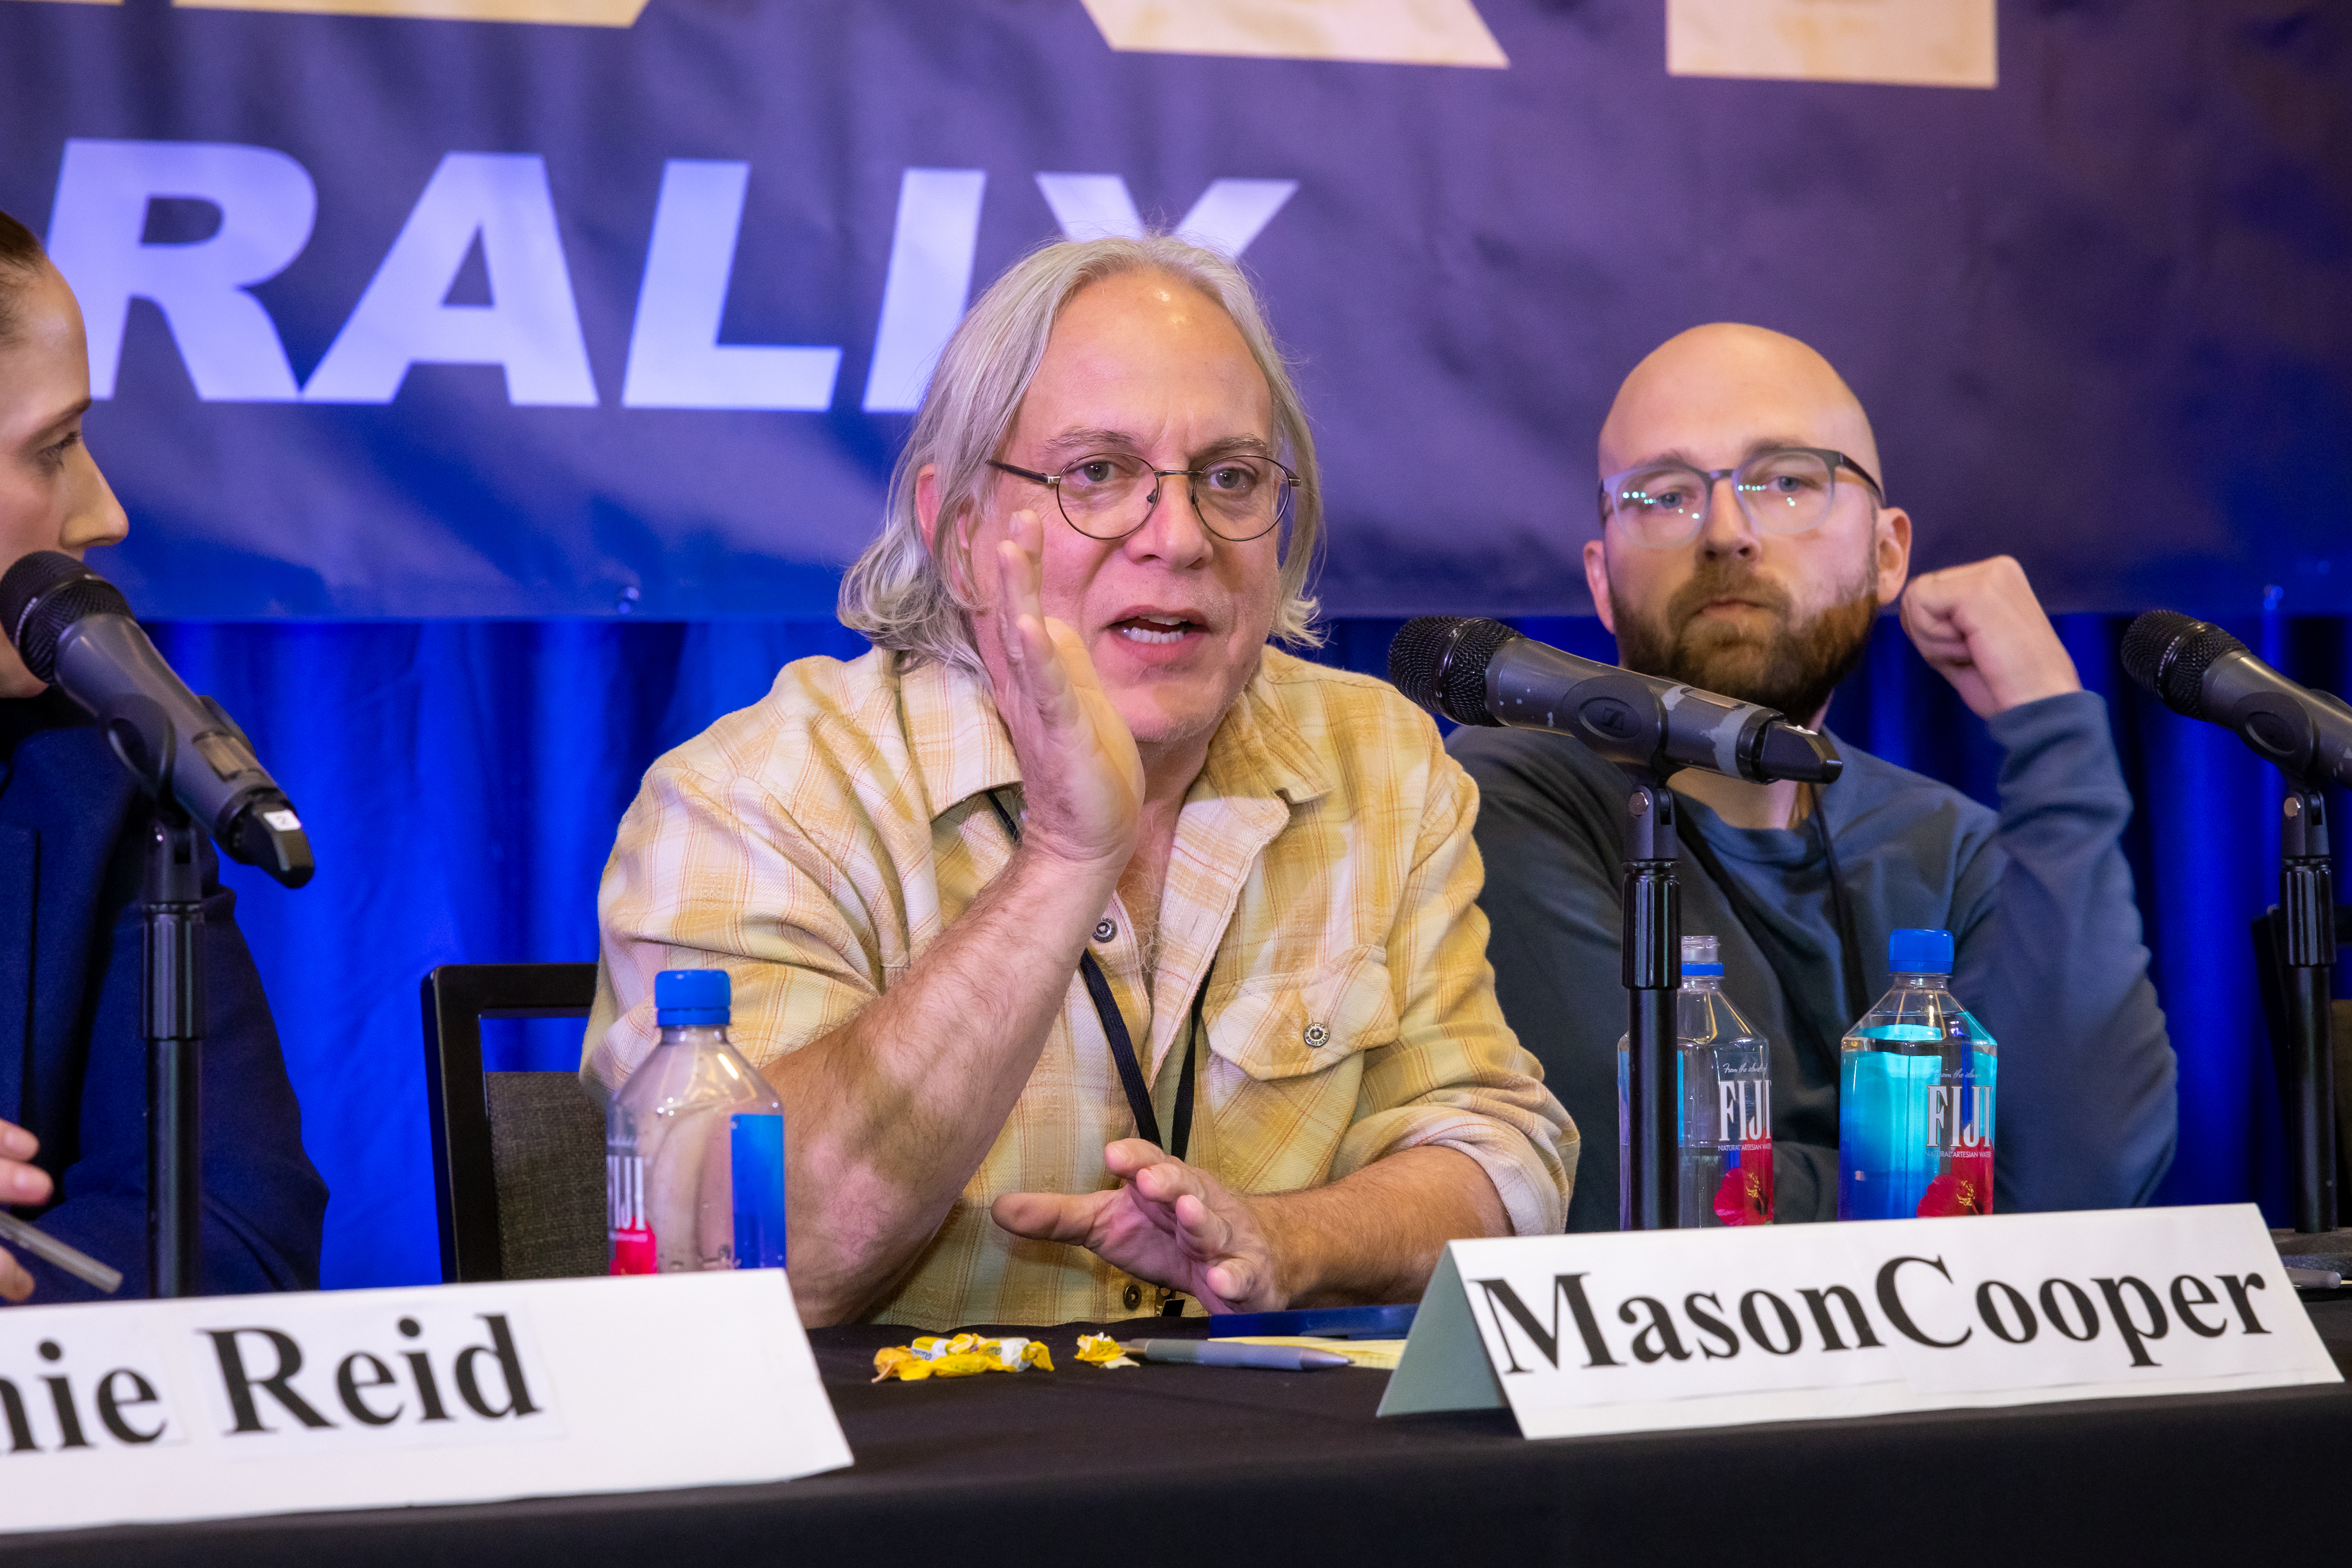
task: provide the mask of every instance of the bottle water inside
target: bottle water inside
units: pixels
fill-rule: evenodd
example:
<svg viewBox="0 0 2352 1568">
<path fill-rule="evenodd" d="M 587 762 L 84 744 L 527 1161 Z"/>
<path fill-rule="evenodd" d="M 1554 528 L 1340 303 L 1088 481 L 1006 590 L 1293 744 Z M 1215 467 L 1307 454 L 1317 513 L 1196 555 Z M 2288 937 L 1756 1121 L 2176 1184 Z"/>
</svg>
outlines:
<svg viewBox="0 0 2352 1568">
<path fill-rule="evenodd" d="M 608 1110 L 607 1146 L 610 1272 L 615 1275 L 784 1266 L 785 1237 L 782 1106 L 775 1092 L 728 1041 L 732 990 L 725 971 L 663 971 L 655 981 L 659 1042 L 613 1098 Z"/>
<path fill-rule="evenodd" d="M 1894 985 L 1843 1038 L 1841 1058 L 1839 1218 L 1853 1219 L 1992 1214 L 1997 1043 L 1948 989 L 1954 941 L 1945 931 L 1908 929 L 1892 932 L 1888 960 Z"/>
<path fill-rule="evenodd" d="M 1682 982 L 1677 999 L 1677 1226 L 1684 1228 L 1769 1224 L 1773 1216 L 1769 1047 L 1721 990 L 1723 968 L 1714 935 L 1682 938 Z M 1632 1228 L 1633 1174 L 1630 1154 L 1630 1035 L 1619 1041 L 1620 1229 Z"/>
</svg>

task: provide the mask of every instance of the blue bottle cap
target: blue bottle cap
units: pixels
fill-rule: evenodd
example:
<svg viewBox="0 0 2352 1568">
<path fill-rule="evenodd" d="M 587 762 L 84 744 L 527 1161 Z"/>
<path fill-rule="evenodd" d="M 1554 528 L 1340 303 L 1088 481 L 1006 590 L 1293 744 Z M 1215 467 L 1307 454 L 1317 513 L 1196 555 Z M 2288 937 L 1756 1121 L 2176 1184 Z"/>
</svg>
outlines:
<svg viewBox="0 0 2352 1568">
<path fill-rule="evenodd" d="M 723 1026 L 730 1023 L 731 988 L 730 975 L 724 970 L 676 970 L 658 973 L 656 983 L 656 1024 L 660 1026 Z"/>
<path fill-rule="evenodd" d="M 1895 973 L 1949 974 L 1952 971 L 1954 948 L 1950 932 L 1940 930 L 1907 928 L 1892 931 L 1889 942 L 1889 968 Z"/>
</svg>

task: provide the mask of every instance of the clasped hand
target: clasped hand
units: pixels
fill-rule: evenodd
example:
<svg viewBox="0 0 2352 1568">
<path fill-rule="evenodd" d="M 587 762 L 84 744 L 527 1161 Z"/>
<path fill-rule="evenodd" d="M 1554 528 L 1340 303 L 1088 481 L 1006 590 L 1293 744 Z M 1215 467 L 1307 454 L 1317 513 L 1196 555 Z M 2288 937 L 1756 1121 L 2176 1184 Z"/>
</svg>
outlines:
<svg viewBox="0 0 2352 1568">
<path fill-rule="evenodd" d="M 55 1187 L 47 1173 L 28 1163 L 38 1150 L 38 1141 L 23 1128 L 0 1121 L 0 1204 L 40 1204 L 48 1200 Z M 0 1249 L 0 1297 L 16 1303 L 26 1300 L 34 1290 L 34 1279 L 8 1252 Z"/>
<path fill-rule="evenodd" d="M 1276 1310 L 1288 1304 L 1277 1277 L 1276 1249 L 1260 1210 L 1250 1199 L 1230 1192 L 1206 1172 L 1173 1158 L 1142 1139 L 1125 1139 L 1106 1146 L 1105 1165 L 1122 1184 L 1116 1189 L 1078 1195 L 1031 1193 L 1005 1194 L 991 1209 L 996 1225 L 1022 1237 L 1085 1247 L 1125 1272 L 1196 1297 L 1212 1313 Z"/>
</svg>

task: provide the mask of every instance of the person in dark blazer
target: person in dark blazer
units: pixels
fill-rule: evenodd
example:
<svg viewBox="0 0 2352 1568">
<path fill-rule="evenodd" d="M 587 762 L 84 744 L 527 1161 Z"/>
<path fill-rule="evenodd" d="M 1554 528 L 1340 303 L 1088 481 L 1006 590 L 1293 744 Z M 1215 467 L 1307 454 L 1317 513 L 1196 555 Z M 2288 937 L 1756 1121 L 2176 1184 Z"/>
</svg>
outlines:
<svg viewBox="0 0 2352 1568">
<path fill-rule="evenodd" d="M 147 1294 L 145 1049 L 140 1028 L 142 937 L 139 893 L 151 808 L 89 714 L 30 675 L 9 641 L 0 640 L 0 1200 L 54 1236 L 123 1271 L 122 1297 Z M 316 1288 L 326 1189 L 301 1146 L 299 1112 L 262 987 L 208 844 L 205 861 L 202 1290 L 218 1293 Z M 23 225 L 0 213 L 0 572 L 34 550 L 85 551 L 125 537 L 125 515 L 81 440 L 81 418 L 90 401 L 83 325 L 71 291 Z M 0 1252 L 0 1299 L 52 1302 L 95 1297 L 93 1288 L 37 1260 Z"/>
</svg>

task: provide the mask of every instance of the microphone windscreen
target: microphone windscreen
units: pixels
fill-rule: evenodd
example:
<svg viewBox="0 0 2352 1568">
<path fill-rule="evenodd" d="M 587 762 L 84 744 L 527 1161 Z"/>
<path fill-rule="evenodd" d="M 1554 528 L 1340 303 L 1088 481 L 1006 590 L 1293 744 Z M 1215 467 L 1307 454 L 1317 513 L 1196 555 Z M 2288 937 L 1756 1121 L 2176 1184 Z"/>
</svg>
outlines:
<svg viewBox="0 0 2352 1568">
<path fill-rule="evenodd" d="M 0 627 L 34 677 L 47 684 L 54 680 L 57 647 L 66 629 L 86 616 L 97 614 L 131 615 L 128 602 L 120 590 L 68 554 L 52 551 L 32 552 L 20 559 L 0 579 Z"/>
<path fill-rule="evenodd" d="M 1418 706 L 1433 710 L 1436 703 L 1436 679 L 1447 643 L 1463 617 L 1427 616 L 1409 619 L 1394 637 L 1389 652 L 1388 679 Z"/>
<path fill-rule="evenodd" d="M 2192 718 L 2206 719 L 2202 688 L 2204 673 L 2225 654 L 2247 651 L 2241 641 L 2220 627 L 2175 612 L 2153 609 L 2137 617 L 2127 630 L 2119 655 L 2127 673 L 2177 712 Z"/>
<path fill-rule="evenodd" d="M 1419 706 L 1465 725 L 1491 727 L 1499 723 L 1487 710 L 1486 672 L 1496 652 L 1520 635 L 1500 622 L 1486 618 L 1429 616 L 1410 619 L 1392 640 L 1389 662 L 1390 680 Z"/>
</svg>

